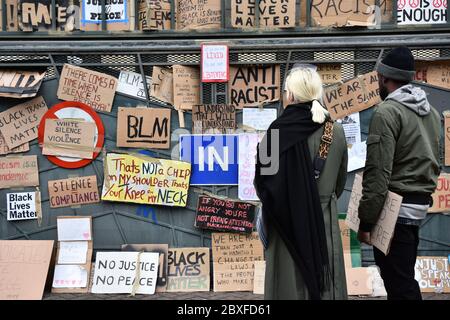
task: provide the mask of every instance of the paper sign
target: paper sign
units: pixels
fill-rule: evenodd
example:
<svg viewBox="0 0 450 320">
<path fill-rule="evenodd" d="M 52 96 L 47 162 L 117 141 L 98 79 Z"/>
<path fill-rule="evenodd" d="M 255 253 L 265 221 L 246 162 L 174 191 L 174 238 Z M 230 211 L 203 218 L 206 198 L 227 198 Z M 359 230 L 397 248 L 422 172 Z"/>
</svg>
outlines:
<svg viewBox="0 0 450 320">
<path fill-rule="evenodd" d="M 0 113 L 0 131 L 6 141 L 6 143 L 10 149 L 12 149 L 37 138 L 38 136 L 38 126 L 42 117 L 48 109 L 43 97 L 38 97 L 23 103 L 7 109 L 6 111 Z"/>
<path fill-rule="evenodd" d="M 37 158 L 36 154 L 31 156 L 9 157 L 0 157 L 0 189 L 16 187 L 39 186 L 39 175 Z"/>
<path fill-rule="evenodd" d="M 41 207 L 40 192 L 23 192 L 21 193 L 7 193 L 7 221 L 17 220 L 38 219 L 39 216 L 41 216 Z"/>
<path fill-rule="evenodd" d="M 174 104 L 175 108 L 180 110 L 186 109 L 191 110 L 194 105 L 200 105 L 200 75 L 199 71 L 196 67 L 192 67 L 177 65 L 173 65 L 173 82 Z"/>
<path fill-rule="evenodd" d="M 425 256 L 421 257 L 419 256 L 416 261 L 415 268 L 415 280 L 417 280 L 419 284 L 421 292 L 446 293 L 450 293 L 450 270 L 449 263 L 447 257 L 441 257 Z"/>
<path fill-rule="evenodd" d="M 278 28 L 286 28 L 295 27 L 296 11 L 296 0 L 285 0 L 283 1 L 260 1 L 259 6 L 259 27 Z M 254 28 L 258 27 L 255 22 L 255 0 L 232 0 L 231 5 L 231 23 L 233 28 Z"/>
<path fill-rule="evenodd" d="M 367 109 L 381 102 L 379 94 L 378 76 L 375 71 L 360 76 L 345 82 L 339 86 L 331 89 L 326 89 L 324 95 L 324 103 L 330 114 L 334 120 L 345 117 L 347 115 Z"/>
<path fill-rule="evenodd" d="M 370 26 L 374 25 L 374 20 L 375 16 L 373 13 L 375 4 L 375 0 L 369 0 L 362 2 L 358 0 L 348 0 L 339 2 L 332 0 L 311 0 L 311 12 L 310 12 L 312 24 L 314 26 L 319 26 L 323 27 L 330 26 L 340 27 L 351 26 Z"/>
<path fill-rule="evenodd" d="M 414 0 L 397 0 L 397 25 L 413 25 L 438 24 L 447 23 L 447 1 L 439 0 L 430 0 L 426 1 Z"/>
<path fill-rule="evenodd" d="M 202 78 L 202 82 L 227 82 L 229 79 L 229 54 L 227 45 L 213 44 L 202 44 L 201 49 L 201 62 Z"/>
<path fill-rule="evenodd" d="M 119 75 L 117 91 L 128 96 L 134 97 L 143 100 L 147 99 L 144 86 L 142 75 L 138 73 L 127 71 L 122 70 Z M 148 94 L 150 95 L 150 89 L 152 82 L 152 78 L 146 75 L 146 81 Z"/>
<path fill-rule="evenodd" d="M 106 18 L 106 26 L 107 30 L 115 31 L 128 30 L 133 29 L 134 25 L 134 14 L 132 19 L 130 19 L 131 15 L 131 9 L 130 0 L 119 0 L 117 1 L 107 1 L 105 10 Z M 101 31 L 101 21 L 102 17 L 101 12 L 101 2 L 93 0 L 81 0 L 81 30 L 88 31 Z"/>
<path fill-rule="evenodd" d="M 88 248 L 88 241 L 60 241 L 59 244 L 59 253 L 57 263 L 60 264 L 86 264 L 86 260 Z"/>
<path fill-rule="evenodd" d="M 38 300 L 42 299 L 44 289 L 52 255 L 54 240 L 0 240 L 0 300 Z"/>
<path fill-rule="evenodd" d="M 445 147 L 445 166 L 450 166 L 450 115 L 446 113 L 445 118 L 445 123 L 444 127 L 445 133 L 444 131 Z"/>
<path fill-rule="evenodd" d="M 346 116 L 342 119 L 337 120 L 337 122 L 342 124 L 344 131 L 346 139 L 348 145 L 353 145 L 361 143 L 361 137 L 360 118 L 359 113 L 357 113 Z M 365 161 L 365 152 L 364 154 L 364 163 Z"/>
<path fill-rule="evenodd" d="M 277 109 L 273 108 L 269 109 L 251 108 L 244 108 L 243 111 L 243 122 L 244 128 L 248 127 L 249 129 L 260 130 L 264 131 L 268 129 L 270 125 L 277 117 Z"/>
<path fill-rule="evenodd" d="M 265 282 L 265 278 L 266 262 L 264 261 L 255 261 L 254 264 L 254 269 L 255 267 L 254 274 L 254 284 L 253 293 L 256 294 L 264 294 Z"/>
<path fill-rule="evenodd" d="M 168 283 L 167 292 L 185 292 L 208 291 L 210 290 L 210 252 L 209 248 L 169 248 L 168 263 Z"/>
<path fill-rule="evenodd" d="M 100 202 L 97 183 L 97 178 L 94 174 L 93 176 L 88 176 L 56 180 L 49 180 L 48 183 L 49 196 L 50 208 L 56 208 L 74 206 L 85 204 L 96 203 Z"/>
<path fill-rule="evenodd" d="M 9 148 L 3 136 L 0 131 L 0 155 L 6 155 L 12 153 L 20 153 L 29 151 L 29 143 L 26 143 L 12 149 Z"/>
<path fill-rule="evenodd" d="M 433 213 L 446 212 L 450 212 L 450 174 L 445 173 L 441 173 L 439 177 L 438 176 L 437 186 L 435 191 L 432 195 L 433 201 L 433 206 L 429 208 L 428 212 Z"/>
<path fill-rule="evenodd" d="M 361 142 L 353 144 L 354 145 L 349 145 L 347 150 L 348 154 L 348 157 L 347 172 L 351 172 L 365 167 L 367 148 L 366 141 Z"/>
<path fill-rule="evenodd" d="M 279 101 L 280 97 L 280 65 L 257 65 L 253 66 L 234 66 L 230 68 L 230 81 L 228 85 L 228 91 L 231 104 L 239 108 L 245 107 L 258 106 L 264 103 Z"/>
<path fill-rule="evenodd" d="M 170 147 L 170 122 L 171 110 L 166 108 L 129 108 L 119 107 L 117 118 L 117 146 L 120 147 L 144 148 L 167 149 Z"/>
<path fill-rule="evenodd" d="M 118 83 L 117 79 L 109 75 L 69 64 L 64 64 L 61 74 L 57 93 L 57 97 L 62 100 L 71 101 L 77 101 L 88 105 L 94 109 L 100 111 L 111 112 L 115 92 Z"/>
<path fill-rule="evenodd" d="M 321 77 L 322 79 L 323 84 L 331 84 L 335 83 L 340 82 L 342 81 L 341 66 L 340 64 L 318 64 L 317 67 L 317 71 Z"/>
<path fill-rule="evenodd" d="M 255 215 L 255 205 L 249 203 L 205 195 L 199 195 L 195 225 L 197 228 L 221 231 L 238 232 L 251 233 L 253 229 L 253 223 Z"/>
<path fill-rule="evenodd" d="M 357 268 L 350 268 L 345 270 L 346 276 L 347 287 L 347 291 L 348 295 L 354 296 L 361 295 L 371 295 L 373 290 L 371 271 L 367 268 L 363 267 Z"/>
<path fill-rule="evenodd" d="M 192 134 L 215 133 L 229 133 L 234 131 L 236 127 L 236 108 L 232 105 L 195 105 L 192 109 L 192 119 L 193 123 L 192 128 Z"/>
<path fill-rule="evenodd" d="M 221 8 L 221 0 L 176 0 L 176 26 L 177 30 L 187 30 L 210 29 L 220 29 L 222 24 L 221 19 L 222 15 Z"/>
<path fill-rule="evenodd" d="M 394 193 L 389 191 L 385 201 L 385 203 L 378 220 L 371 232 L 371 243 L 386 255 L 389 253 L 390 244 L 394 233 L 395 226 L 398 216 L 402 201 L 402 197 Z M 355 175 L 355 178 L 349 204 L 346 222 L 349 227 L 356 232 L 358 231 L 360 221 L 358 217 L 358 209 L 360 200 L 362 196 L 362 179 L 361 175 Z"/>
<path fill-rule="evenodd" d="M 84 266 L 76 265 L 56 265 L 54 275 L 52 287 L 55 288 L 82 288 L 87 287 L 88 275 L 86 268 Z"/>
<path fill-rule="evenodd" d="M 170 0 L 139 0 L 139 30 L 171 30 L 171 7 Z"/>
<path fill-rule="evenodd" d="M 102 200 L 116 201 L 149 204 L 154 204 L 185 207 L 187 203 L 191 166 L 189 163 L 177 161 L 152 158 L 146 156 L 138 155 L 107 153 L 105 161 L 105 178 L 102 195 Z"/>
<path fill-rule="evenodd" d="M 93 159 L 93 154 L 95 150 L 96 123 L 82 120 L 68 119 L 46 119 L 45 122 L 44 137 L 42 154 L 45 155 L 61 156 L 84 159 Z"/>
<path fill-rule="evenodd" d="M 372 292 L 371 296 L 374 297 L 386 297 L 387 293 L 385 289 L 384 282 L 380 274 L 379 268 L 376 266 L 369 266 L 367 271 L 370 272 L 370 276 L 372 279 Z"/>
<path fill-rule="evenodd" d="M 143 294 L 154 294 L 155 290 L 158 273 L 159 254 L 154 252 L 97 252 L 92 290 L 92 293 L 132 293 L 135 281 L 137 285 L 136 293 Z M 136 278 L 139 273 L 139 279 Z"/>
<path fill-rule="evenodd" d="M 81 218 L 68 218 L 70 219 L 62 218 L 57 218 L 57 223 L 58 241 L 80 241 L 78 240 L 87 241 L 92 240 L 91 229 L 91 218 L 85 218 L 79 217 Z"/>
<path fill-rule="evenodd" d="M 255 173 L 256 158 L 257 152 L 257 147 L 258 143 L 262 140 L 263 134 L 250 133 L 248 134 L 239 134 L 239 169 L 238 192 L 239 199 L 244 200 L 250 200 L 259 201 L 253 184 Z"/>
<path fill-rule="evenodd" d="M 154 66 L 153 69 L 152 75 L 151 96 L 157 99 L 172 105 L 174 104 L 173 87 L 173 73 L 172 69 L 162 67 Z"/>
<path fill-rule="evenodd" d="M 0 97 L 23 98 L 36 96 L 36 95 L 45 76 L 45 70 L 39 71 L 32 71 L 12 70 L 4 69 L 0 71 Z"/>
</svg>

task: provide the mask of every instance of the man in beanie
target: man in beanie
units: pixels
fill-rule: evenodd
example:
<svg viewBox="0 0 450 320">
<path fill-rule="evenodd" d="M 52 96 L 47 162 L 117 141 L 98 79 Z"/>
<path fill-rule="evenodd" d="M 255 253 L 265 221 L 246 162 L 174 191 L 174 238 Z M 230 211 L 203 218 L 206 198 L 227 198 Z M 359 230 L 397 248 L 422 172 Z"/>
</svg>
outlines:
<svg viewBox="0 0 450 320">
<path fill-rule="evenodd" d="M 425 217 L 432 200 L 431 195 L 435 190 L 440 171 L 439 156 L 439 141 L 441 130 L 440 114 L 429 103 L 425 93 L 422 89 L 411 84 L 415 73 L 414 59 L 410 50 L 405 47 L 399 47 L 390 51 L 384 59 L 377 65 L 380 95 L 383 101 L 375 110 L 370 124 L 367 142 L 367 155 L 363 181 L 363 193 L 358 210 L 360 221 L 358 236 L 359 240 L 370 245 L 370 234 L 381 213 L 388 190 L 401 195 L 403 200 L 394 233 L 389 253 L 385 256 L 379 249 L 373 248 L 376 263 L 379 267 L 390 300 L 398 299 L 421 300 L 420 288 L 414 277 L 414 269 L 417 255 L 419 226 Z"/>
</svg>

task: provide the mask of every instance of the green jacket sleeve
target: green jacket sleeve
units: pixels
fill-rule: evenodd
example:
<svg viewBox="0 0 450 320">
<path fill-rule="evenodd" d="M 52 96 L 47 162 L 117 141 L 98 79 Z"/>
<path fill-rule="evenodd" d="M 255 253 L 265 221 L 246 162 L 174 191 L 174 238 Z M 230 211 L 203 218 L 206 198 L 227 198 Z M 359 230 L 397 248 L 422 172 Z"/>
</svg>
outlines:
<svg viewBox="0 0 450 320">
<path fill-rule="evenodd" d="M 363 178 L 363 184 L 362 197 L 359 204 L 358 215 L 360 219 L 360 230 L 369 232 L 377 221 L 384 205 L 385 200 L 390 182 L 396 145 L 396 138 L 398 130 L 396 121 L 393 115 L 387 112 L 381 112 L 379 108 L 374 112 L 370 125 L 368 138 L 366 142 L 367 146 L 367 152 L 365 168 Z"/>
</svg>

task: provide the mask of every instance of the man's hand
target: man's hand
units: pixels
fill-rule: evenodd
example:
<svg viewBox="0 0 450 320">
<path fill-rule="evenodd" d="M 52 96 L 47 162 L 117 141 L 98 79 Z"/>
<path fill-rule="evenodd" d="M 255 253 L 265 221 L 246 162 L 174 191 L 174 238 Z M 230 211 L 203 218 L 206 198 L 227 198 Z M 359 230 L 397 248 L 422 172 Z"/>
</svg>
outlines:
<svg viewBox="0 0 450 320">
<path fill-rule="evenodd" d="M 372 245 L 371 240 L 370 241 L 371 236 L 370 232 L 366 232 L 359 230 L 358 233 L 357 237 L 358 239 L 361 243 L 365 243 L 369 245 Z"/>
</svg>

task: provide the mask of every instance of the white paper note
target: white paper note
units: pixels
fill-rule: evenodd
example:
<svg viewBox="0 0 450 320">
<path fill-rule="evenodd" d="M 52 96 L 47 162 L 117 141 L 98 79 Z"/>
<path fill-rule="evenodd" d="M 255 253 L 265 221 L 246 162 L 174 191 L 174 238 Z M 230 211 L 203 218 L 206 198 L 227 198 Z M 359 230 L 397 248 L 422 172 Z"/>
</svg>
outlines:
<svg viewBox="0 0 450 320">
<path fill-rule="evenodd" d="M 89 218 L 78 218 L 68 219 L 65 218 L 61 219 L 57 219 L 57 223 L 58 241 L 73 241 L 82 240 L 87 241 L 91 240 L 91 227 Z"/>
<path fill-rule="evenodd" d="M 348 148 L 348 163 L 347 172 L 350 172 L 364 167 L 365 165 L 367 148 L 366 143 L 366 141 L 363 141 L 363 142 L 352 145 L 351 148 Z"/>
<path fill-rule="evenodd" d="M 345 134 L 347 144 L 351 145 L 359 143 L 361 143 L 361 138 L 360 119 L 359 112 L 357 113 L 351 114 L 347 116 L 346 116 L 342 119 L 337 120 L 337 122 L 341 123 L 343 127 Z"/>
<path fill-rule="evenodd" d="M 87 271 L 84 266 L 76 265 L 56 265 L 55 270 L 53 282 L 53 288 L 85 288 L 87 285 Z"/>
<path fill-rule="evenodd" d="M 58 259 L 58 264 L 86 264 L 86 259 L 88 247 L 88 241 L 72 241 L 70 242 L 59 242 L 60 245 Z"/>
<path fill-rule="evenodd" d="M 269 109 L 249 108 L 243 108 L 243 124 L 256 130 L 260 130 L 264 131 L 268 129 L 270 125 L 277 117 L 277 110 L 272 108 L 273 109 Z"/>
</svg>

